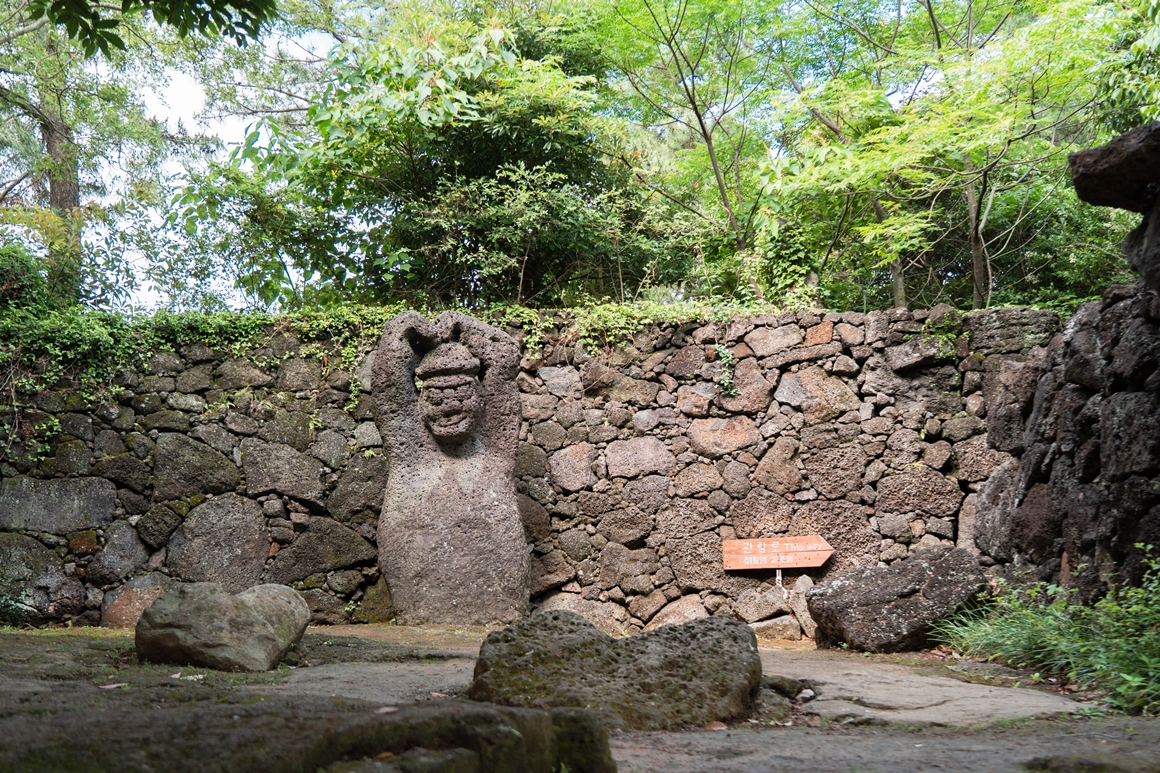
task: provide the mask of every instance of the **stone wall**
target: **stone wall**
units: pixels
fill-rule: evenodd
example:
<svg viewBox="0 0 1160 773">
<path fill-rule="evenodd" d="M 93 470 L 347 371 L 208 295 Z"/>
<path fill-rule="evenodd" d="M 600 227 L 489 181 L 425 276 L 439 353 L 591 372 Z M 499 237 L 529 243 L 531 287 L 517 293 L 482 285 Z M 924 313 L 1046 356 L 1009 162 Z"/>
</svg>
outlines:
<svg viewBox="0 0 1160 773">
<path fill-rule="evenodd" d="M 1004 388 L 1002 363 L 1027 361 L 1060 327 L 1051 312 L 1004 308 L 960 316 L 947 306 L 925 312 L 797 313 L 641 330 L 629 344 L 593 357 L 562 328 L 544 347 L 524 351 L 519 380 L 523 417 L 516 471 L 521 510 L 533 560 L 533 605 L 575 609 L 608 631 L 624 632 L 710 613 L 732 613 L 752 623 L 772 619 L 785 636 L 799 631 L 770 572 L 723 572 L 721 539 L 820 533 L 836 553 L 812 578 L 850 565 L 896 561 L 923 546 L 942 543 L 972 544 L 979 487 L 1010 452 L 987 447 L 984 416 Z M 0 468 L 0 622 L 132 625 L 141 609 L 174 581 L 216 580 L 234 591 L 265 580 L 300 588 L 318 622 L 384 620 L 391 616 L 390 594 L 376 567 L 375 530 L 387 471 L 369 389 L 371 357 L 351 373 L 329 366 L 336 354 L 281 334 L 240 358 L 197 344 L 154 355 L 143 369 L 125 369 L 111 394 L 92 404 L 76 392 L 47 392 L 19 416 L 20 427 L 43 428 L 44 447 L 14 443 Z"/>
<path fill-rule="evenodd" d="M 989 446 L 1015 456 L 998 468 L 981 493 L 979 546 L 1000 562 L 1023 566 L 1043 580 L 1077 588 L 1084 600 L 1100 595 L 1110 583 L 1139 581 L 1146 566 L 1145 553 L 1137 544 L 1160 546 L 1160 294 L 1141 283 L 1135 286 L 1112 286 L 1099 302 L 1083 305 L 1046 349 L 1035 350 L 1025 362 L 1007 362 L 1000 367 L 999 386 L 992 395 Z"/>
</svg>

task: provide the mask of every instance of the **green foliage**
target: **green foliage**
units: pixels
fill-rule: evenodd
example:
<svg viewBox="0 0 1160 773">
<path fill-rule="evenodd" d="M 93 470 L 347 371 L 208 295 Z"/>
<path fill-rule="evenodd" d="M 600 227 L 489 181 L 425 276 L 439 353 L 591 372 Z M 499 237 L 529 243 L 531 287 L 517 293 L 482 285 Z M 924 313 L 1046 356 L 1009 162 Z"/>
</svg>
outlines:
<svg viewBox="0 0 1160 773">
<path fill-rule="evenodd" d="M 276 15 L 271 0 L 131 0 L 119 9 L 79 0 L 0 0 L 18 29 L 0 35 L 0 229 L 38 259 L 52 301 L 127 311 L 139 288 L 150 286 L 171 311 L 295 311 L 350 303 L 486 311 L 501 305 L 578 308 L 636 301 L 802 304 L 865 310 L 906 302 L 910 307 L 1035 304 L 1067 312 L 1109 283 L 1131 279 L 1117 246 L 1132 217 L 1079 205 L 1067 183 L 1065 155 L 1155 116 L 1160 0 L 1121 4 L 1089 0 L 1015 0 L 893 4 L 853 0 L 836 5 L 768 0 L 557 0 L 551 3 L 283 0 Z M 206 113 L 258 121 L 229 161 L 214 138 L 192 137 L 150 118 L 145 95 L 159 91 L 175 69 L 194 76 L 207 93 Z M 189 168 L 167 193 L 160 172 L 174 158 Z M 224 37 L 253 37 L 262 28 L 261 46 L 232 46 Z"/>
<path fill-rule="evenodd" d="M 419 308 L 465 307 L 477 310 L 494 303 L 560 305 L 607 297 L 625 301 L 679 260 L 665 237 L 664 211 L 632 185 L 627 168 L 617 160 L 623 129 L 598 109 L 602 98 L 591 76 L 571 74 L 576 68 L 592 70 L 597 57 L 573 38 L 528 23 L 514 31 L 493 20 L 459 26 L 405 48 L 389 35 L 379 40 L 356 40 L 334 49 L 328 86 L 308 112 L 308 126 L 288 132 L 268 122 L 269 146 L 259 142 L 263 129 L 256 129 L 236 155 L 236 165 L 196 177 L 176 201 L 186 237 L 206 265 L 228 242 L 237 286 L 260 307 L 303 308 L 311 304 L 404 302 Z M 544 58 L 530 59 L 516 49 L 521 43 Z"/>
<path fill-rule="evenodd" d="M 1160 710 L 1160 563 L 1152 556 L 1148 561 L 1149 567 L 1138 586 L 1113 587 L 1107 595 L 1088 608 L 1074 602 L 1071 592 L 1041 583 L 1020 589 L 1001 584 L 987 607 L 944 620 L 937 627 L 936 636 L 949 646 L 967 655 L 999 660 L 1018 667 L 1043 668 L 1065 675 L 1078 683 L 1093 686 L 1103 691 L 1106 702 L 1120 711 L 1154 713 Z"/>
<path fill-rule="evenodd" d="M 734 369 L 735 359 L 731 349 L 723 345 L 719 344 L 713 348 L 720 362 L 720 369 L 715 381 L 720 387 L 723 395 L 732 396 L 739 394 L 734 382 Z"/>
<path fill-rule="evenodd" d="M 21 244 L 7 244 L 0 247 L 0 310 L 5 311 L 12 308 L 36 305 L 42 302 L 45 295 L 45 281 L 39 262 Z"/>
<path fill-rule="evenodd" d="M 182 37 L 194 32 L 206 35 L 219 34 L 234 38 L 239 45 L 257 37 L 262 26 L 276 15 L 275 0 L 122 0 L 118 8 L 87 0 L 31 0 L 28 4 L 28 19 L 33 22 L 42 18 L 67 29 L 67 35 L 83 47 L 87 56 L 93 56 L 98 50 L 107 56 L 114 49 L 125 49 L 125 42 L 118 33 L 122 17 L 147 11 L 158 22 L 171 26 Z M 120 11 L 110 15 L 109 10 Z"/>
<path fill-rule="evenodd" d="M 800 227 L 784 224 L 776 220 L 758 231 L 754 249 L 758 256 L 757 280 L 766 297 L 778 297 L 801 286 L 815 267 L 813 257 Z"/>
</svg>

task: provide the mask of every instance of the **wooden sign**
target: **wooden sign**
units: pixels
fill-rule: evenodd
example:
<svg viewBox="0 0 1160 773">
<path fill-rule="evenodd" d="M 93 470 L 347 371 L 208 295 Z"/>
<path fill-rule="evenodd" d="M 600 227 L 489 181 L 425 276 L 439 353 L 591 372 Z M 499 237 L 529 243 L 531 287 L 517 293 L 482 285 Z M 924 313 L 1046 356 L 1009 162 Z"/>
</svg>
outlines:
<svg viewBox="0 0 1160 773">
<path fill-rule="evenodd" d="M 724 569 L 729 570 L 752 569 L 789 569 L 815 567 L 822 565 L 833 553 L 833 549 L 819 534 L 805 536 L 781 537 L 741 540 L 726 540 L 722 542 Z"/>
</svg>

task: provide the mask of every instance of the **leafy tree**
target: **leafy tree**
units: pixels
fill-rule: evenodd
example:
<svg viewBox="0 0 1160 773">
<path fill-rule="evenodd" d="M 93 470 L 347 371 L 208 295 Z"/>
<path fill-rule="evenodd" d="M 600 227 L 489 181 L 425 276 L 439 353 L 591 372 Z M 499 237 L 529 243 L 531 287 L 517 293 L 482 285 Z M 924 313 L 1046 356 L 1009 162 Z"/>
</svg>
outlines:
<svg viewBox="0 0 1160 773">
<path fill-rule="evenodd" d="M 235 39 L 239 45 L 258 36 L 261 26 L 273 18 L 276 12 L 274 0 L 122 0 L 119 6 L 111 6 L 90 0 L 23 0 L 5 14 L 6 21 L 17 25 L 0 36 L 0 43 L 5 43 L 53 24 L 65 28 L 68 37 L 81 46 L 88 57 L 100 51 L 107 56 L 114 49 L 125 49 L 125 42 L 120 33 L 124 22 L 133 16 L 145 13 L 161 24 L 169 26 L 183 37 L 195 31 L 204 35 L 221 34 Z"/>
<path fill-rule="evenodd" d="M 125 197 L 152 197 L 161 165 L 190 144 L 180 131 L 175 134 L 146 114 L 144 94 L 164 83 L 167 40 L 142 27 L 125 27 L 133 31 L 133 47 L 104 58 L 98 67 L 87 60 L 80 48 L 49 24 L 0 44 L 0 224 L 9 238 L 22 241 L 44 260 L 48 291 L 66 303 L 124 294 L 131 288 L 111 286 L 126 275 L 121 268 L 108 277 L 96 269 L 95 258 L 84 237 L 86 226 L 104 217 L 100 210 Z"/>
<path fill-rule="evenodd" d="M 1066 201 L 1066 154 L 1099 140 L 1097 73 L 1126 17 L 1115 8 L 1085 0 L 981 5 L 964 0 L 879 13 L 873 5 L 834 9 L 812 6 L 823 31 L 807 46 L 798 35 L 785 42 L 783 66 L 793 98 L 779 112 L 783 155 L 767 165 L 766 177 L 771 213 L 802 223 L 823 255 L 822 267 L 875 285 L 874 273 L 890 265 L 895 305 L 905 302 L 907 289 L 923 302 L 967 300 L 976 308 L 991 303 L 997 276 L 1008 274 L 1007 265 L 1043 244 L 1043 229 L 1028 226 L 1050 222 Z M 903 276 L 914 274 L 907 288 Z"/>
<path fill-rule="evenodd" d="M 613 70 L 614 85 L 629 96 L 618 107 L 621 112 L 648 127 L 667 142 L 672 159 L 670 170 L 654 188 L 731 235 L 731 254 L 744 254 L 752 245 L 761 191 L 754 183 L 755 162 L 766 153 L 765 103 L 768 98 L 773 57 L 767 41 L 773 10 L 768 3 L 725 0 L 610 0 L 604 9 L 603 39 Z M 749 290 L 760 296 L 760 286 L 749 276 Z"/>
<path fill-rule="evenodd" d="M 553 31 L 523 32 L 545 58 L 521 56 L 515 32 L 492 21 L 483 27 L 453 24 L 453 32 L 401 50 L 389 35 L 378 41 L 358 40 L 335 48 L 324 88 L 301 130 L 271 121 L 264 126 L 273 138 L 266 149 L 255 132 L 239 156 L 261 171 L 254 181 L 268 183 L 261 196 L 245 195 L 249 229 L 260 197 L 283 202 L 289 215 L 278 223 L 310 223 L 309 237 L 293 230 L 293 244 L 269 229 L 251 243 L 269 246 L 253 253 L 252 288 L 261 299 L 288 305 L 341 296 L 376 301 L 403 298 L 416 305 L 475 306 L 497 302 L 552 304 L 589 295 L 625 298 L 670 258 L 654 225 L 658 210 L 634 190 L 628 168 L 616 160 L 632 153 L 620 125 L 600 112 L 603 97 L 593 76 L 567 73 L 551 51 Z M 216 219 L 196 207 L 201 196 L 194 187 L 185 195 L 190 229 L 204 232 Z M 572 48 L 572 66 L 589 69 L 596 60 Z"/>
</svg>

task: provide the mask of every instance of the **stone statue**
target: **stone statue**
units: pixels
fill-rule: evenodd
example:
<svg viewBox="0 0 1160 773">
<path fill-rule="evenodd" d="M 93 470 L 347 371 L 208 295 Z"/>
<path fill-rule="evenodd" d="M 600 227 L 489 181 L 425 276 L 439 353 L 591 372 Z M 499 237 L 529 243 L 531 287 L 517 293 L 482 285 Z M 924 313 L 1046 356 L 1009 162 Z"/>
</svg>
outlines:
<svg viewBox="0 0 1160 773">
<path fill-rule="evenodd" d="M 433 323 L 415 312 L 404 312 L 388 323 L 375 354 L 373 385 L 379 413 L 378 424 L 389 464 L 385 500 L 378 528 L 379 563 L 391 591 L 400 623 L 508 623 L 526 616 L 529 599 L 529 554 L 518 510 L 513 474 L 520 422 L 520 398 L 515 384 L 520 354 L 516 342 L 504 332 L 459 312 L 444 312 Z"/>
</svg>

